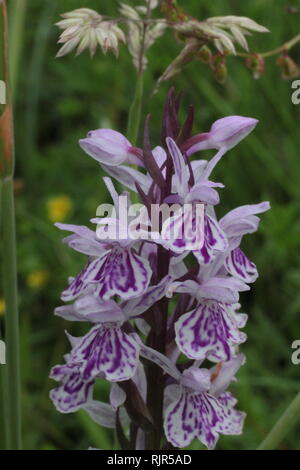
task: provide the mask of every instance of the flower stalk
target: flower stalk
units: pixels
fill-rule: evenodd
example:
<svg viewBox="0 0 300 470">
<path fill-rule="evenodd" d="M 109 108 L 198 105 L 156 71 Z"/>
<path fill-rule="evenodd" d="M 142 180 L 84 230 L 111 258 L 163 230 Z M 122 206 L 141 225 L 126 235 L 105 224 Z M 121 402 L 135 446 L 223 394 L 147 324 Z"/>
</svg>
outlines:
<svg viewBox="0 0 300 470">
<path fill-rule="evenodd" d="M 20 377 L 19 354 L 19 330 L 16 259 L 16 240 L 15 217 L 13 187 L 14 161 L 14 144 L 13 115 L 10 89 L 8 51 L 8 29 L 6 0 L 1 0 L 0 5 L 1 36 L 0 53 L 1 70 L 6 86 L 6 103 L 1 110 L 0 119 L 0 150 L 1 196 L 1 207 L 3 243 L 5 247 L 3 251 L 4 287 L 4 295 L 6 306 L 5 336 L 6 350 L 5 383 L 7 431 L 7 449 L 21 449 L 21 422 L 20 399 Z"/>
<path fill-rule="evenodd" d="M 147 404 L 151 415 L 155 424 L 153 430 L 146 435 L 145 444 L 145 450 L 152 450 L 159 449 L 161 445 L 161 441 L 163 434 L 163 405 L 165 381 L 163 370 L 154 363 L 149 363 L 147 372 L 149 388 Z M 168 298 L 165 297 L 159 302 L 158 309 L 160 317 L 160 326 L 154 325 L 149 336 L 150 340 L 149 346 L 163 354 L 167 353 L 165 350 L 166 342 L 167 326 Z M 170 259 L 168 252 L 164 248 L 160 247 L 158 251 L 157 262 L 157 266 L 160 279 L 162 279 L 168 274 Z"/>
<path fill-rule="evenodd" d="M 290 40 L 286 42 L 282 45 L 274 49 L 265 52 L 259 53 L 259 56 L 266 58 L 276 55 L 280 54 L 282 52 L 288 51 L 300 42 L 300 34 L 298 34 Z M 245 57 L 246 58 L 251 56 L 251 54 L 249 53 L 238 53 L 237 55 L 241 57 Z"/>
</svg>

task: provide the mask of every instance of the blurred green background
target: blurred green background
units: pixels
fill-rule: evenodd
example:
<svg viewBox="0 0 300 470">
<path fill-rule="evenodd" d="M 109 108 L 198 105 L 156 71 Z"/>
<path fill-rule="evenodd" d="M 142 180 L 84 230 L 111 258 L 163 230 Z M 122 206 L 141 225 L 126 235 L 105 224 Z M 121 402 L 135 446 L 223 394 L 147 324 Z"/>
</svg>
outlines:
<svg viewBox="0 0 300 470">
<path fill-rule="evenodd" d="M 16 139 L 16 193 L 21 330 L 23 436 L 25 449 L 84 449 L 90 446 L 109 449 L 115 445 L 112 434 L 92 423 L 84 412 L 60 416 L 48 398 L 49 389 L 56 384 L 48 379 L 49 369 L 62 361 L 62 356 L 69 350 L 64 328 L 76 335 L 81 334 L 81 325 L 69 324 L 53 316 L 53 309 L 60 304 L 59 298 L 69 276 L 77 273 L 83 265 L 83 257 L 61 244 L 62 233 L 53 227 L 53 221 L 60 219 L 68 223 L 86 224 L 95 214 L 96 207 L 108 198 L 97 164 L 80 150 L 77 142 L 91 129 L 108 126 L 125 133 L 128 110 L 134 93 L 135 75 L 127 49 L 122 45 L 119 61 L 109 54 L 105 57 L 98 51 L 92 61 L 87 53 L 75 58 L 73 54 L 56 60 L 58 29 L 53 26 L 61 13 L 84 6 L 96 9 L 101 13 L 116 15 L 117 1 L 77 0 L 52 1 L 28 0 L 12 1 L 10 11 L 12 46 L 11 56 L 14 87 Z M 158 93 L 150 101 L 149 96 L 156 80 L 181 48 L 169 31 L 151 50 L 145 88 L 146 92 L 143 113 L 152 112 L 152 137 L 158 139 L 163 103 L 170 84 L 184 92 L 183 102 L 185 106 L 192 102 L 196 105 L 195 131 L 207 131 L 214 120 L 230 114 L 239 114 L 257 118 L 260 122 L 254 133 L 226 156 L 216 170 L 215 181 L 222 181 L 226 186 L 218 216 L 239 205 L 269 200 L 273 210 L 263 215 L 259 233 L 244 240 L 243 247 L 258 266 L 260 277 L 249 293 L 242 295 L 243 310 L 250 314 L 247 327 L 248 341 L 242 348 L 247 357 L 247 363 L 239 374 L 239 383 L 233 387 L 239 399 L 239 408 L 248 412 L 244 434 L 239 437 L 220 437 L 218 449 L 255 449 L 300 387 L 300 367 L 291 364 L 291 343 L 300 337 L 300 150 L 300 107 L 291 103 L 291 82 L 282 80 L 274 57 L 267 60 L 265 76 L 255 81 L 240 58 L 229 58 L 229 78 L 224 86 L 215 82 L 208 67 L 198 61 L 187 67 L 181 75 L 162 85 Z M 248 40 L 252 51 L 265 51 L 276 47 L 300 32 L 300 2 L 295 0 L 253 0 L 248 2 L 237 0 L 188 0 L 180 3 L 199 20 L 210 16 L 231 15 L 248 16 L 272 30 L 270 34 L 256 35 Z M 281 449 L 300 449 L 300 418 L 299 425 L 282 443 Z M 292 57 L 300 64 L 300 44 L 292 50 Z M 3 302 L 0 294 L 0 314 L 3 320 Z M 104 398 L 107 392 L 104 386 L 100 396 Z M 196 441 L 192 448 L 201 448 Z M 1 434 L 0 449 L 4 446 Z"/>
</svg>

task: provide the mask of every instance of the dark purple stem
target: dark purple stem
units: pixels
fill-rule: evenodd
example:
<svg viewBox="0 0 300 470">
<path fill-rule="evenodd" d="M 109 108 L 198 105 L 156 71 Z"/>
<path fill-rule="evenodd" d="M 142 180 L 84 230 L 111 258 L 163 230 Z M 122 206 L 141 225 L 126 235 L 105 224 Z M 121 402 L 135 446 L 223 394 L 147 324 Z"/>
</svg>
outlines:
<svg viewBox="0 0 300 470">
<path fill-rule="evenodd" d="M 165 383 L 162 369 L 153 363 L 149 363 L 147 369 L 148 389 L 147 404 L 155 425 L 154 430 L 146 435 L 146 442 L 145 449 L 150 450 L 160 449 L 163 432 L 163 402 Z M 157 303 L 158 314 L 152 327 L 148 339 L 148 345 L 163 354 L 165 354 L 167 334 L 168 304 L 168 298 L 165 297 Z M 163 248 L 159 246 L 157 260 L 157 269 L 159 281 L 168 274 L 170 258 L 169 252 Z"/>
</svg>

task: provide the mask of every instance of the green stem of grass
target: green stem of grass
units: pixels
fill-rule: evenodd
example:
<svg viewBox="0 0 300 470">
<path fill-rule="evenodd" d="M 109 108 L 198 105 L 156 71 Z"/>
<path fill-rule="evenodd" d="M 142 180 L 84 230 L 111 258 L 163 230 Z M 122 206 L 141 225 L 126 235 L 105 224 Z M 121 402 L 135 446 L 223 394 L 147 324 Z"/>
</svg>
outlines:
<svg viewBox="0 0 300 470">
<path fill-rule="evenodd" d="M 3 263 L 4 295 L 6 306 L 6 332 L 5 336 L 6 344 L 6 371 L 6 398 L 5 402 L 8 434 L 7 439 L 7 448 L 16 450 L 21 448 L 21 423 L 20 400 L 20 375 L 19 352 L 19 330 L 17 284 L 16 249 L 15 215 L 14 211 L 13 182 L 12 178 L 8 178 L 3 182 L 2 189 L 2 214 L 4 222 L 3 227 Z"/>
<path fill-rule="evenodd" d="M 270 432 L 260 445 L 257 450 L 273 450 L 277 448 L 277 447 L 291 430 L 296 423 L 300 420 L 300 391 L 281 416 Z"/>
<path fill-rule="evenodd" d="M 26 12 L 27 4 L 27 0 L 18 0 L 18 5 L 11 5 L 10 26 L 10 33 L 9 37 L 10 41 L 10 58 L 11 86 L 14 95 L 17 88 L 19 73 L 20 65 L 22 54 L 22 47 L 24 43 L 24 29 Z"/>
<path fill-rule="evenodd" d="M 143 72 L 138 74 L 134 98 L 130 108 L 128 120 L 127 135 L 128 140 L 130 141 L 132 145 L 136 145 L 140 126 L 141 117 L 142 101 L 143 97 L 144 79 Z"/>
<path fill-rule="evenodd" d="M 6 310 L 5 323 L 6 361 L 3 372 L 5 417 L 6 423 L 6 445 L 8 449 L 17 450 L 21 448 L 21 419 L 20 396 L 19 331 L 17 282 L 15 218 L 13 185 L 14 165 L 14 141 L 13 116 L 10 85 L 8 41 L 8 29 L 6 0 L 0 0 L 0 71 L 6 85 L 6 102 L 0 110 L 0 164 L 1 186 L 1 207 L 3 250 L 3 287 Z"/>
<path fill-rule="evenodd" d="M 256 53 L 262 57 L 267 58 L 288 51 L 300 42 L 300 34 L 298 34 L 290 40 L 278 47 L 269 51 L 258 53 Z M 241 57 L 246 57 L 244 58 L 250 57 L 254 53 L 238 53 L 237 55 Z"/>
<path fill-rule="evenodd" d="M 143 24 L 143 30 L 141 40 L 139 55 L 139 62 L 137 79 L 134 98 L 131 106 L 128 119 L 127 136 L 132 145 L 136 145 L 140 126 L 142 105 L 144 89 L 144 61 L 147 30 L 148 26 L 147 22 Z M 146 17 L 146 21 L 150 20 L 151 14 L 151 4 L 150 0 L 148 0 Z"/>
</svg>

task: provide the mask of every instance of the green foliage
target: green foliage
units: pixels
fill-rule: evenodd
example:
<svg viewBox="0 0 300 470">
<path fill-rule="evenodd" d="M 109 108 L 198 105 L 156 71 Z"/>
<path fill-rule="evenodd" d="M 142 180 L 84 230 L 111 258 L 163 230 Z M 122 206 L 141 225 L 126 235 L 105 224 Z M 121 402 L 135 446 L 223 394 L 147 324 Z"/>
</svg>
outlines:
<svg viewBox="0 0 300 470">
<path fill-rule="evenodd" d="M 122 132 L 126 130 L 127 115 L 134 93 L 135 72 L 125 47 L 121 46 L 120 59 L 116 60 L 111 54 L 105 57 L 98 51 L 93 61 L 87 54 L 56 59 L 58 30 L 53 26 L 61 13 L 79 7 L 101 8 L 102 13 L 115 14 L 118 2 L 99 2 L 95 0 L 70 0 L 46 2 L 31 0 L 27 6 L 22 53 L 19 58 L 18 86 L 15 91 L 17 168 L 15 174 L 21 186 L 16 193 L 19 266 L 23 397 L 24 433 L 25 449 L 83 449 L 92 446 L 112 449 L 114 436 L 89 422 L 83 413 L 63 416 L 56 412 L 48 397 L 49 389 L 55 385 L 48 378 L 50 367 L 61 362 L 68 348 L 64 327 L 77 336 L 87 329 L 79 325 L 68 325 L 52 314 L 69 275 L 73 275 L 82 267 L 82 258 L 61 244 L 62 233 L 55 229 L 47 214 L 47 203 L 52 196 L 67 195 L 73 201 L 73 212 L 66 221 L 84 225 L 94 215 L 97 205 L 108 198 L 95 162 L 84 154 L 76 142 L 91 129 L 110 126 Z M 259 234 L 244 242 L 245 249 L 258 266 L 260 277 L 250 294 L 242 295 L 242 303 L 250 318 L 247 328 L 248 342 L 241 348 L 247 356 L 247 363 L 239 375 L 239 384 L 234 386 L 240 407 L 248 413 L 244 436 L 220 438 L 218 449 L 255 449 L 299 388 L 299 367 L 291 364 L 291 343 L 300 337 L 300 223 L 299 219 L 300 199 L 300 138 L 299 129 L 300 107 L 291 104 L 291 85 L 289 81 L 282 81 L 274 57 L 267 60 L 265 76 L 255 82 L 240 58 L 230 58 L 228 63 L 229 77 L 224 86 L 214 82 L 210 69 L 200 62 L 195 62 L 171 82 L 179 90 L 184 90 L 184 104 L 194 103 L 196 107 L 196 131 L 207 131 L 214 120 L 229 114 L 246 115 L 260 119 L 260 123 L 254 133 L 223 159 L 216 171 L 215 180 L 224 182 L 222 212 L 238 205 L 270 200 L 273 210 L 264 215 Z M 285 0 L 220 1 L 190 0 L 181 4 L 198 19 L 229 14 L 248 16 L 271 30 L 271 34 L 250 38 L 250 50 L 263 51 L 275 48 L 299 32 L 300 13 L 287 13 Z M 169 32 L 150 52 L 150 67 L 145 82 L 144 116 L 151 111 L 153 141 L 159 138 L 159 125 L 163 102 L 170 83 L 163 84 L 156 95 L 149 99 L 156 80 L 181 48 Z M 39 287 L 31 288 L 27 280 L 31 273 L 40 270 L 47 272 L 46 280 Z M 299 428 L 282 443 L 282 449 L 300 449 Z M 296 61 L 300 56 L 300 46 L 291 53 Z M 192 448 L 201 448 L 196 441 Z"/>
</svg>

